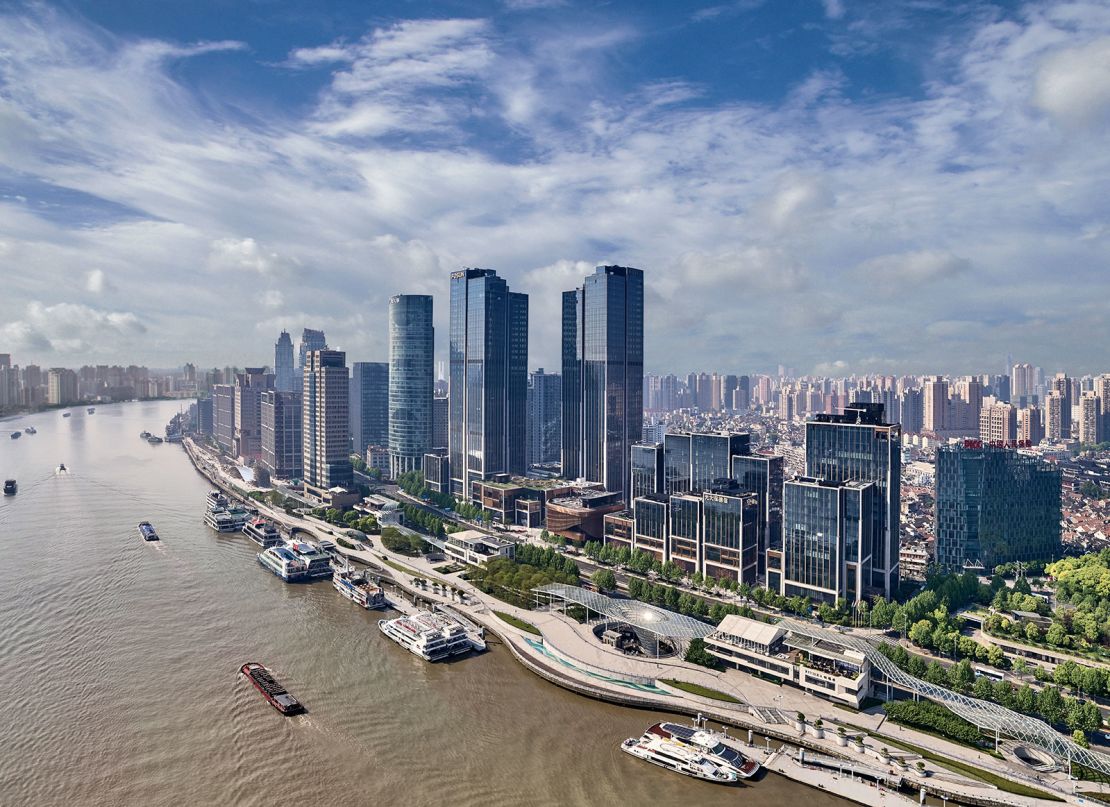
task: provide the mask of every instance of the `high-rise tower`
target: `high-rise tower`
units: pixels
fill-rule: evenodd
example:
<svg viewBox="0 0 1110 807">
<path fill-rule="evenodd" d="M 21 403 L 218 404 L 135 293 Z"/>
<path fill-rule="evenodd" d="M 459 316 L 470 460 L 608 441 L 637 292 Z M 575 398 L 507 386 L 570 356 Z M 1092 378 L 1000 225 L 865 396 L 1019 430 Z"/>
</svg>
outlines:
<svg viewBox="0 0 1110 807">
<path fill-rule="evenodd" d="M 352 484 L 353 474 L 349 453 L 349 381 L 344 352 L 332 350 L 315 350 L 307 352 L 304 373 L 302 410 L 303 422 L 303 466 L 306 489 L 319 497 L 332 487 L 346 487 Z"/>
<path fill-rule="evenodd" d="M 288 332 L 283 329 L 275 346 L 275 356 L 274 369 L 275 373 L 274 387 L 277 391 L 288 392 L 297 391 L 294 361 L 293 343 Z"/>
<path fill-rule="evenodd" d="M 432 448 L 434 359 L 433 298 L 428 295 L 395 295 L 389 301 L 389 340 L 390 352 L 388 374 L 388 439 L 391 477 L 395 478 L 402 473 L 421 469 L 424 454 Z"/>
</svg>

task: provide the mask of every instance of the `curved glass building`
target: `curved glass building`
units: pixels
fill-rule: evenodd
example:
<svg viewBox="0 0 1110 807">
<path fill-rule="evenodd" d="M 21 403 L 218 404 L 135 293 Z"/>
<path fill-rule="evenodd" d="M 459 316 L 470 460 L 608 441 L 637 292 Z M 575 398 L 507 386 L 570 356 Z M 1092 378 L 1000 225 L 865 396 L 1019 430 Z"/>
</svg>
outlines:
<svg viewBox="0 0 1110 807">
<path fill-rule="evenodd" d="M 432 449 L 434 363 L 433 298 L 429 295 L 395 295 L 389 301 L 389 356 L 388 379 L 390 476 L 395 478 L 401 473 L 422 469 L 423 455 Z"/>
</svg>

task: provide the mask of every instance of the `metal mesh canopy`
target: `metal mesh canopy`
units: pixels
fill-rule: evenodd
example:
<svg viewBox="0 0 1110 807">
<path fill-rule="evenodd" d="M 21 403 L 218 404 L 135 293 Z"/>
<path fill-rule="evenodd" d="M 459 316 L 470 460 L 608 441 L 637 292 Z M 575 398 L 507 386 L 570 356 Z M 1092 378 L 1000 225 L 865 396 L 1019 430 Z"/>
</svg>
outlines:
<svg viewBox="0 0 1110 807">
<path fill-rule="evenodd" d="M 560 584 L 550 584 L 532 590 L 537 593 L 559 598 L 585 607 L 600 614 L 656 636 L 679 640 L 687 640 L 706 637 L 715 631 L 714 626 L 696 619 L 634 600 L 619 600 L 579 587 Z"/>
<path fill-rule="evenodd" d="M 857 650 L 890 681 L 899 687 L 941 704 L 979 728 L 1031 745 L 1064 762 L 1074 762 L 1110 776 L 1110 756 L 1082 748 L 1041 720 L 1019 713 L 997 704 L 967 696 L 917 678 L 905 672 L 869 642 L 857 637 L 790 619 L 783 619 L 777 624 L 790 632 L 831 642 Z"/>
</svg>

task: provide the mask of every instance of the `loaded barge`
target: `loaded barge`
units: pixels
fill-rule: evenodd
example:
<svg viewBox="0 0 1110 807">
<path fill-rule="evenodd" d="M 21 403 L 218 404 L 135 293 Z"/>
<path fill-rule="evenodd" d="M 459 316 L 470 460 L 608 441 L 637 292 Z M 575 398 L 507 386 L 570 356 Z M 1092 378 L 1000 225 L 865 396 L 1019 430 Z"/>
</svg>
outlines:
<svg viewBox="0 0 1110 807">
<path fill-rule="evenodd" d="M 291 716 L 305 712 L 304 706 L 279 683 L 261 663 L 247 662 L 240 669 L 240 673 L 248 678 L 255 687 L 275 709 L 285 716 Z"/>
</svg>

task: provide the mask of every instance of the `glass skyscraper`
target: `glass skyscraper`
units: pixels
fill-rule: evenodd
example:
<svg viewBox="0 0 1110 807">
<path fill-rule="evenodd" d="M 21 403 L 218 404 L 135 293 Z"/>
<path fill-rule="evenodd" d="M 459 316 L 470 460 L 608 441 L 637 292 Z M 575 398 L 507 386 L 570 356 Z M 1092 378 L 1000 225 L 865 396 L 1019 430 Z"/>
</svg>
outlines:
<svg viewBox="0 0 1110 807">
<path fill-rule="evenodd" d="M 466 269 L 452 273 L 449 345 L 450 373 L 449 415 L 449 456 L 453 492 L 469 500 L 472 494 L 472 482 L 505 473 L 523 474 L 526 469 L 526 424 L 528 333 L 528 297 L 524 294 L 511 292 L 506 282 L 493 271 L 484 269 Z"/>
<path fill-rule="evenodd" d="M 698 493 L 718 487 L 732 478 L 732 456 L 745 455 L 750 452 L 750 435 L 744 432 L 696 433 L 676 433 L 664 435 L 664 479 L 667 493 L 674 494 L 690 491 Z"/>
<path fill-rule="evenodd" d="M 1061 551 L 1061 470 L 1035 457 L 1019 453 L 1012 449 L 984 445 L 979 441 L 969 440 L 961 444 L 942 446 L 937 451 L 935 479 L 936 505 L 936 563 L 947 570 L 961 571 L 965 566 L 982 567 L 989 573 L 1000 563 L 1057 558 Z"/>
<path fill-rule="evenodd" d="M 566 478 L 582 478 L 605 485 L 607 490 L 620 492 L 627 503 L 631 499 L 630 447 L 642 439 L 643 405 L 643 331 L 644 301 L 643 272 L 638 269 L 616 266 L 600 266 L 577 290 L 564 292 L 562 310 L 563 420 L 562 472 Z"/>
<path fill-rule="evenodd" d="M 389 364 L 382 362 L 354 362 L 351 369 L 350 392 L 350 423 L 353 450 L 363 456 L 368 445 L 388 446 L 389 397 Z"/>
<path fill-rule="evenodd" d="M 302 333 L 301 340 L 299 345 L 298 362 L 296 369 L 295 380 L 296 386 L 299 390 L 303 382 L 303 375 L 308 353 L 315 350 L 321 350 L 328 349 L 324 331 L 305 328 Z"/>
<path fill-rule="evenodd" d="M 846 406 L 843 415 L 819 414 L 806 422 L 806 476 L 832 482 L 873 482 L 877 486 L 872 501 L 874 527 L 870 532 L 872 544 L 870 549 L 871 565 L 870 580 L 864 581 L 865 586 L 889 599 L 896 593 L 899 582 L 899 546 L 901 459 L 901 433 L 899 425 L 884 423 L 882 403 L 854 403 Z"/>
<path fill-rule="evenodd" d="M 275 361 L 274 365 L 275 375 L 274 389 L 283 392 L 297 392 L 294 359 L 293 344 L 289 333 L 283 329 L 275 346 Z"/>
<path fill-rule="evenodd" d="M 664 455 L 662 443 L 639 443 L 632 446 L 631 451 L 631 497 L 633 501 L 639 497 L 663 492 L 665 487 L 664 478 Z"/>
<path fill-rule="evenodd" d="M 764 571 L 765 553 L 768 548 L 781 548 L 784 469 L 784 457 L 778 456 L 745 454 L 732 456 L 732 477 L 742 491 L 757 494 L 760 502 L 758 524 L 760 539 L 759 555 L 760 571 Z"/>
<path fill-rule="evenodd" d="M 554 464 L 559 463 L 561 446 L 561 399 L 562 387 L 560 374 L 545 373 L 541 368 L 530 375 L 527 396 L 527 411 L 528 445 L 527 462 L 528 466 Z"/>
<path fill-rule="evenodd" d="M 402 473 L 422 469 L 423 455 L 432 449 L 434 364 L 433 298 L 428 295 L 394 295 L 389 301 L 388 431 L 388 441 L 390 461 L 390 477 L 395 478 Z"/>
</svg>

